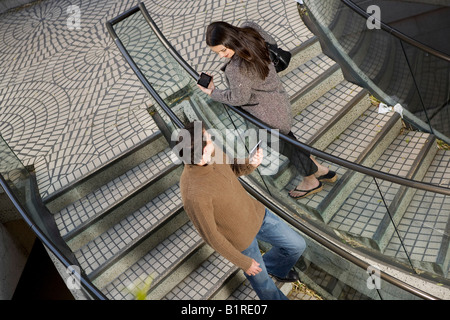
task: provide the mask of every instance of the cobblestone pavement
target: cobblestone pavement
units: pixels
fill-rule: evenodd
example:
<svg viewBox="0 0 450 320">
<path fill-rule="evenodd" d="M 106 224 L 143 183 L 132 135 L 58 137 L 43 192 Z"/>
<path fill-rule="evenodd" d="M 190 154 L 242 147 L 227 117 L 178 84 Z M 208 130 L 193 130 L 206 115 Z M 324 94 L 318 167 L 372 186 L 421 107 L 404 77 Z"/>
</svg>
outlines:
<svg viewBox="0 0 450 320">
<path fill-rule="evenodd" d="M 34 165 L 41 195 L 44 200 L 60 189 L 66 187 L 115 159 L 132 146 L 152 136 L 158 129 L 146 110 L 149 97 L 113 42 L 105 27 L 105 22 L 138 4 L 138 0 L 73 0 L 44 0 L 31 3 L 0 14 L 0 134 L 24 165 Z M 274 36 L 285 48 L 292 49 L 313 36 L 302 23 L 294 0 L 281 1 L 205 0 L 149 0 L 144 2 L 152 17 L 177 51 L 197 70 L 215 71 L 217 60 L 204 43 L 204 30 L 211 21 L 222 20 L 235 24 L 252 19 Z M 295 292 L 290 297 L 298 300 L 315 299 L 308 294 Z"/>
<path fill-rule="evenodd" d="M 46 199 L 56 191 L 67 186 L 118 157 L 121 153 L 159 130 L 146 111 L 146 102 L 150 101 L 139 81 L 121 55 L 106 30 L 105 22 L 138 4 L 138 0 L 72 0 L 46 0 L 34 2 L 0 14 L 0 134 L 25 165 L 34 164 L 41 196 Z M 285 1 L 201 0 L 182 1 L 176 0 L 149 0 L 144 2 L 152 17 L 175 48 L 196 70 L 207 70 L 213 66 L 214 58 L 204 44 L 204 31 L 209 21 L 222 20 L 237 24 L 245 20 L 254 20 L 274 35 L 277 40 L 290 50 L 312 36 L 301 21 L 294 0 Z"/>
</svg>

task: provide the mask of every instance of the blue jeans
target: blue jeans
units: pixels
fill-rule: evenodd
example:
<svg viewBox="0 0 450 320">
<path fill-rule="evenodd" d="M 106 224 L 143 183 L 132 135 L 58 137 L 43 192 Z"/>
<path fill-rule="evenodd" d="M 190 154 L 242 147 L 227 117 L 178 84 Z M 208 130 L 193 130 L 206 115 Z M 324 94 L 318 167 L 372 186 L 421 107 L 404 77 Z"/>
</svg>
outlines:
<svg viewBox="0 0 450 320">
<path fill-rule="evenodd" d="M 250 246 L 241 253 L 252 258 L 260 264 L 261 272 L 253 276 L 249 276 L 244 272 L 245 275 L 261 300 L 286 300 L 287 298 L 277 287 L 274 282 L 270 277 L 268 273 L 276 276 L 282 278 L 286 277 L 306 248 L 306 243 L 302 236 L 293 230 L 282 220 L 266 208 L 265 216 L 261 228 Z M 257 240 L 261 240 L 271 244 L 272 248 L 262 256 L 260 252 Z"/>
</svg>

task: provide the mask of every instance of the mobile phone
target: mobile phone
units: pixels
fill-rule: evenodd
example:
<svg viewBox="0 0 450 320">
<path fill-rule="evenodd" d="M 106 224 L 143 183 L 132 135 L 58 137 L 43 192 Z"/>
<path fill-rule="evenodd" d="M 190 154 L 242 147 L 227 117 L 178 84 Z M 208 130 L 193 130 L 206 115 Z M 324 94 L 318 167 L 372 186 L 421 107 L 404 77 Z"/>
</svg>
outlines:
<svg viewBox="0 0 450 320">
<path fill-rule="evenodd" d="M 259 140 L 259 141 L 251 150 L 249 154 L 249 159 L 253 158 L 253 157 L 258 149 L 259 149 L 261 142 L 261 140 Z"/>
<path fill-rule="evenodd" d="M 203 72 L 202 72 L 197 82 L 200 85 L 206 88 L 208 88 L 210 82 L 212 78 L 212 77 Z"/>
</svg>

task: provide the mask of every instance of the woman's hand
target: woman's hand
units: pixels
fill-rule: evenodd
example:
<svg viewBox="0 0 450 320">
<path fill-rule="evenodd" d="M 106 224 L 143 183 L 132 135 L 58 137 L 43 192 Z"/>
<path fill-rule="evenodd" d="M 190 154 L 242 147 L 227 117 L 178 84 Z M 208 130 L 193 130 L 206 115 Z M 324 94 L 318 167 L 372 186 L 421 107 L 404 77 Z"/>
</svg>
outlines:
<svg viewBox="0 0 450 320">
<path fill-rule="evenodd" d="M 211 78 L 211 80 L 208 86 L 208 88 L 206 88 L 198 84 L 197 85 L 201 91 L 202 91 L 208 95 L 212 95 L 210 94 L 214 91 L 215 87 L 213 82 L 213 78 Z M 212 77 L 211 75 L 207 73 L 209 75 Z"/>
<path fill-rule="evenodd" d="M 256 152 L 252 158 L 250 160 L 249 158 L 249 163 L 255 167 L 255 168 L 259 166 L 262 162 L 263 158 L 263 150 L 262 148 L 258 148 Z"/>
<path fill-rule="evenodd" d="M 261 265 L 253 259 L 252 260 L 252 264 L 250 268 L 249 269 L 245 271 L 247 275 L 252 276 L 254 276 L 263 270 L 259 267 Z"/>
</svg>

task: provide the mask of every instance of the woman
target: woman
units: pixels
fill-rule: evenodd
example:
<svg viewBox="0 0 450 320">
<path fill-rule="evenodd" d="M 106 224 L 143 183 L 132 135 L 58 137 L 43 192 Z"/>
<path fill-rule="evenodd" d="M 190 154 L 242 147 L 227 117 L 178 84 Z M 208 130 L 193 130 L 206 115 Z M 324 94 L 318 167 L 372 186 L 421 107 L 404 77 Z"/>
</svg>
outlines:
<svg viewBox="0 0 450 320">
<path fill-rule="evenodd" d="M 222 69 L 225 73 L 228 86 L 225 90 L 216 89 L 212 80 L 207 88 L 200 86 L 198 87 L 216 101 L 240 107 L 269 126 L 295 139 L 295 137 L 291 131 L 292 123 L 292 112 L 288 94 L 284 89 L 269 55 L 266 42 L 276 44 L 275 40 L 255 23 L 249 22 L 244 23 L 242 27 L 236 27 L 224 22 L 213 22 L 208 26 L 206 34 L 206 42 L 210 49 L 222 58 L 230 59 Z M 322 181 L 334 182 L 337 178 L 336 173 L 319 164 L 307 153 L 295 149 L 294 165 L 304 178 L 296 188 L 288 194 L 296 200 L 318 192 L 322 190 Z"/>
</svg>

